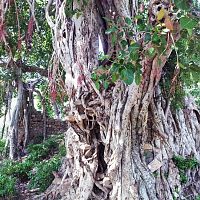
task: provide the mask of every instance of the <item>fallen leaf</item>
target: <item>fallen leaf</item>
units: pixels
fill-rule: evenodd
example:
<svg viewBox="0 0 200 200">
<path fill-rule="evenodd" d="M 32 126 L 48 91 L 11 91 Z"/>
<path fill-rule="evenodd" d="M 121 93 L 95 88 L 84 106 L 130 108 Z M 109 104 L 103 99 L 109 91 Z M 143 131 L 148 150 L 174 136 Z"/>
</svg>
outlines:
<svg viewBox="0 0 200 200">
<path fill-rule="evenodd" d="M 164 22 L 166 26 L 166 28 L 170 30 L 174 30 L 173 26 L 173 22 L 171 21 L 170 17 L 166 17 Z"/>
<path fill-rule="evenodd" d="M 163 18 L 165 15 L 165 9 L 161 8 L 161 9 L 157 14 L 157 20 L 159 20 L 163 19 Z"/>
</svg>

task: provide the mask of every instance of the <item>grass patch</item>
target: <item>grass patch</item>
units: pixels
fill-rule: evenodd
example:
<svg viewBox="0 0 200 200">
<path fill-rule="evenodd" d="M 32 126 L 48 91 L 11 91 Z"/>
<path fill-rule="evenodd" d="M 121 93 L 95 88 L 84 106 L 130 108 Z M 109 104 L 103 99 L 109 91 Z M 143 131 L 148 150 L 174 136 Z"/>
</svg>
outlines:
<svg viewBox="0 0 200 200">
<path fill-rule="evenodd" d="M 65 156 L 66 152 L 64 144 L 64 139 L 62 135 L 51 137 L 44 142 L 40 144 L 32 144 L 27 147 L 28 155 L 23 162 L 17 161 L 4 160 L 0 165 L 0 198 L 11 197 L 16 194 L 16 188 L 15 188 L 17 180 L 21 182 L 29 182 L 28 187 L 32 189 L 37 188 L 42 192 L 49 186 L 54 178 L 52 172 L 58 170 L 61 164 L 61 158 Z"/>
<path fill-rule="evenodd" d="M 30 181 L 28 186 L 29 188 L 30 189 L 39 188 L 41 192 L 45 191 L 51 183 L 53 181 L 54 177 L 52 173 L 53 171 L 57 171 L 59 168 L 61 164 L 60 159 L 58 156 L 56 156 L 50 159 L 51 160 L 44 161 L 35 166 L 36 173 L 35 173 L 31 171 L 29 174 Z"/>
<path fill-rule="evenodd" d="M 15 188 L 16 182 L 16 178 L 7 176 L 7 175 L 0 174 L 0 197 L 4 198 L 3 199 L 12 197 L 12 196 L 16 194 L 16 190 Z"/>
</svg>

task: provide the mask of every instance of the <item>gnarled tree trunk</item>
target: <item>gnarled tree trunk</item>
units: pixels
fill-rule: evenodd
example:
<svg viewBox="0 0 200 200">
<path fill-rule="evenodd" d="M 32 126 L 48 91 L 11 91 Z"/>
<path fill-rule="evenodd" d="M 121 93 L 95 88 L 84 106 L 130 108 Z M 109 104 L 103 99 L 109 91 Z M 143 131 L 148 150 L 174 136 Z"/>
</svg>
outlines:
<svg viewBox="0 0 200 200">
<path fill-rule="evenodd" d="M 11 119 L 9 127 L 9 132 L 8 136 L 9 144 L 9 158 L 11 159 L 15 159 L 17 156 L 17 152 L 18 134 L 18 128 L 19 114 L 22 106 L 23 98 L 23 83 L 20 78 L 18 78 L 17 82 L 18 90 L 17 95 L 16 104 L 13 110 Z M 21 68 L 17 69 L 17 73 L 18 77 L 22 76 L 21 75 Z"/>
<path fill-rule="evenodd" d="M 162 97 L 159 85 L 162 69 L 171 53 L 171 47 L 173 42 L 169 36 L 167 42 L 166 53 L 162 55 L 157 55 L 152 58 L 143 56 L 141 61 L 142 67 L 142 82 L 138 85 L 132 83 L 129 87 L 120 80 L 106 90 L 101 88 L 99 92 L 90 77 L 93 68 L 98 65 L 99 41 L 99 35 L 102 40 L 104 53 L 112 54 L 111 38 L 105 34 L 105 30 L 109 27 L 107 22 L 103 17 L 110 19 L 116 17 L 133 17 L 137 11 L 137 1 L 117 0 L 106 1 L 92 0 L 83 6 L 79 1 L 73 1 L 73 9 L 80 9 L 84 10 L 80 17 L 74 16 L 70 19 L 65 16 L 66 1 L 56 3 L 56 16 L 54 21 L 49 17 L 48 12 L 51 2 L 48 3 L 46 16 L 53 33 L 53 42 L 55 51 L 54 62 L 60 62 L 66 71 L 66 85 L 71 109 L 67 119 L 72 124 L 66 134 L 68 143 L 67 158 L 63 166 L 66 171 L 60 186 L 55 186 L 55 191 L 61 195 L 63 199 L 117 199 L 143 199 L 147 200 L 172 199 L 178 196 L 182 199 L 185 185 L 180 185 L 180 178 L 178 170 L 172 160 L 173 155 L 189 156 L 193 155 L 200 161 L 199 144 L 199 111 L 192 106 L 174 113 L 170 110 L 165 114 L 166 101 Z M 192 188 L 192 198 L 199 192 L 199 186 L 195 177 L 198 176 L 198 168 L 189 174 L 188 190 Z M 177 30 L 173 36 L 176 41 L 179 37 Z M 154 9 L 153 0 L 150 4 L 150 9 Z M 46 195 L 53 191 L 51 187 Z M 56 73 L 55 66 L 52 73 Z"/>
</svg>

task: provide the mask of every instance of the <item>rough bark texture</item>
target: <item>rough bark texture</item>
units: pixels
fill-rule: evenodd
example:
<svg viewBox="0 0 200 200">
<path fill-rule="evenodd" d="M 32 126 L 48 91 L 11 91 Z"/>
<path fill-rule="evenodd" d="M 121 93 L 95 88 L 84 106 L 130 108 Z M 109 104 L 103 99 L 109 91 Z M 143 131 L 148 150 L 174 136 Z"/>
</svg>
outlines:
<svg viewBox="0 0 200 200">
<path fill-rule="evenodd" d="M 15 159 L 17 156 L 17 150 L 18 132 L 18 123 L 20 111 L 22 106 L 23 98 L 23 83 L 20 79 L 17 81 L 18 87 L 17 99 L 15 107 L 13 111 L 9 127 L 9 133 L 8 137 L 9 143 L 9 158 L 11 159 Z M 18 71 L 19 78 L 21 74 L 21 69 L 18 69 L 19 73 Z"/>
<path fill-rule="evenodd" d="M 10 116 L 11 104 L 12 98 L 13 88 L 10 82 L 9 82 L 7 86 L 6 95 L 5 110 L 3 122 L 3 124 L 1 138 L 5 138 L 4 139 L 7 137 L 8 127 L 6 125 L 7 117 L 9 121 L 11 117 Z"/>
<path fill-rule="evenodd" d="M 60 199 L 78 199 L 82 200 L 93 199 L 107 199 L 116 200 L 140 199 L 149 200 L 168 199 L 173 200 L 176 196 L 183 200 L 183 196 L 190 195 L 188 198 L 194 199 L 199 190 L 199 168 L 187 172 L 189 179 L 186 185 L 181 185 L 179 172 L 172 159 L 174 155 L 193 156 L 200 161 L 199 143 L 200 139 L 199 111 L 195 106 L 187 101 L 185 109 L 173 112 L 169 110 L 165 115 L 166 102 L 163 98 L 158 85 L 163 67 L 171 52 L 172 41 L 169 37 L 165 55 L 157 55 L 153 58 L 143 57 L 142 66 L 143 73 L 141 85 L 132 84 L 128 87 L 121 81 L 117 81 L 115 85 L 109 87 L 106 91 L 102 89 L 98 91 L 90 78 L 91 71 L 98 63 L 98 34 L 103 40 L 103 48 L 108 54 L 112 53 L 110 38 L 104 34 L 104 30 L 108 28 L 106 22 L 102 17 L 112 18 L 114 14 L 123 17 L 130 17 L 135 15 L 137 2 L 124 0 L 100 1 L 89 1 L 86 6 L 74 1 L 73 8 L 85 9 L 79 18 L 73 17 L 69 19 L 64 15 L 65 1 L 56 5 L 56 16 L 53 22 L 47 12 L 52 1 L 48 3 L 46 16 L 53 32 L 53 39 L 55 52 L 54 57 L 55 62 L 58 58 L 67 73 L 66 85 L 70 103 L 70 112 L 66 118 L 72 124 L 66 134 L 67 140 L 67 157 L 62 167 L 64 176 L 60 184 L 56 184 L 48 189 L 43 197 L 53 198 L 60 195 Z M 152 0 L 150 7 L 153 11 L 154 4 Z M 178 39 L 178 34 L 174 34 L 173 38 Z M 52 73 L 56 73 L 55 67 Z"/>
<path fill-rule="evenodd" d="M 27 103 L 28 105 L 27 98 L 27 93 L 28 92 L 24 91 L 23 100 L 23 117 L 24 121 L 23 119 L 24 123 L 24 138 L 23 145 L 24 147 L 28 144 L 29 140 L 29 135 L 30 137 L 29 131 L 30 119 L 29 115 L 30 117 L 30 113 L 28 112 L 28 108 Z"/>
</svg>

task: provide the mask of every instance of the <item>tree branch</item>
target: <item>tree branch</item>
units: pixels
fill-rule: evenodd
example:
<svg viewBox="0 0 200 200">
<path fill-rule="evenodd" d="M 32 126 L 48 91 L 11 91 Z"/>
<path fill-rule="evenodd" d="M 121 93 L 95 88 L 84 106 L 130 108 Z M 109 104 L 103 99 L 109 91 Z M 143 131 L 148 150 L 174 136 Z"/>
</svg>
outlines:
<svg viewBox="0 0 200 200">
<path fill-rule="evenodd" d="M 28 72 L 32 73 L 36 72 L 34 73 L 39 73 L 41 76 L 48 77 L 48 70 L 40 68 L 40 67 L 33 66 L 29 66 L 22 63 L 18 64 L 20 63 L 15 63 L 16 65 L 22 69 L 22 73 L 28 73 Z M 5 62 L 1 62 L 0 65 L 1 68 L 11 67 L 10 66 L 9 64 Z"/>
</svg>

